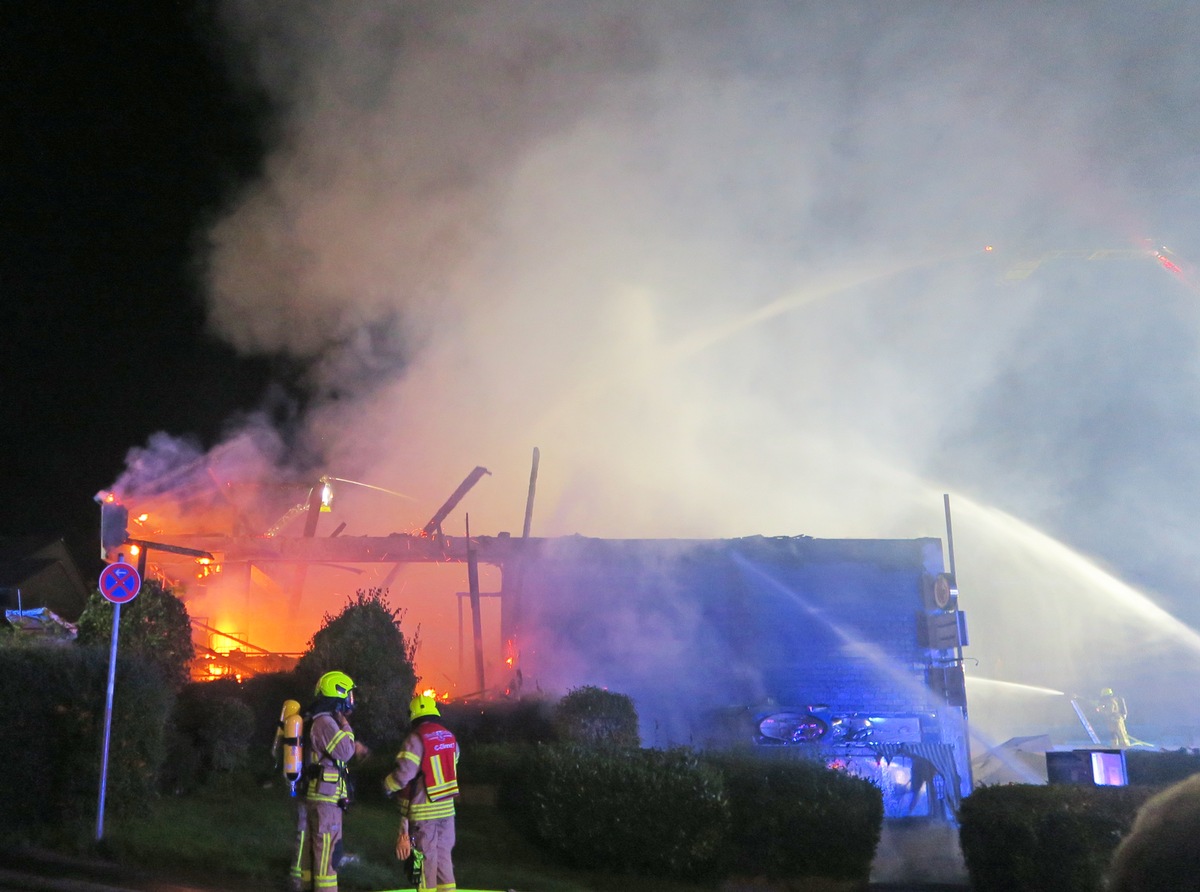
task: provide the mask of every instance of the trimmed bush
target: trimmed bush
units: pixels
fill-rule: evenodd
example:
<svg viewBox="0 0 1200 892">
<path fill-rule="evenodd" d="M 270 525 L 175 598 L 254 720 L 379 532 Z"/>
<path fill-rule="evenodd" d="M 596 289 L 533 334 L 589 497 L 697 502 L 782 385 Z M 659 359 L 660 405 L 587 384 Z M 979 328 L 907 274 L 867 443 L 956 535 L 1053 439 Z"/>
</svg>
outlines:
<svg viewBox="0 0 1200 892">
<path fill-rule="evenodd" d="M 980 788 L 964 800 L 960 812 L 960 840 L 974 892 L 1010 892 L 1016 888 L 1030 892 L 1093 892 L 1101 887 L 1102 876 L 1121 837 L 1128 832 L 1139 807 L 1156 789 L 1147 787 L 1099 787 L 1015 784 Z"/>
<path fill-rule="evenodd" d="M 439 703 L 440 711 L 447 727 L 453 731 L 464 748 L 492 744 L 531 744 L 552 742 L 555 738 L 553 723 L 554 702 L 543 696 L 530 696 L 512 700 Z"/>
<path fill-rule="evenodd" d="M 730 846 L 740 863 L 753 866 L 752 873 L 774 878 L 813 877 L 866 880 L 882 830 L 883 806 L 881 791 L 869 781 L 828 769 L 821 762 L 755 753 L 727 754 L 705 757 L 721 770 L 731 819 Z"/>
<path fill-rule="evenodd" d="M 882 793 L 868 781 L 826 769 L 822 763 L 749 754 L 697 755 L 688 750 L 669 751 L 546 745 L 483 754 L 490 767 L 480 773 L 500 780 L 498 803 L 520 831 L 565 862 L 582 868 L 678 877 L 723 876 L 733 870 L 746 880 L 815 877 L 866 882 L 883 825 Z"/>
<path fill-rule="evenodd" d="M 7 839 L 34 839 L 52 830 L 69 839 L 93 828 L 98 804 L 108 669 L 108 651 L 96 648 L 64 647 L 0 649 L 0 674 L 5 680 L 5 699 L 10 705 L 8 718 L 0 726 L 0 748 L 5 754 L 8 782 L 0 815 L 0 830 Z M 105 795 L 106 816 L 140 808 L 157 794 L 159 774 L 165 757 L 165 728 L 173 699 L 169 685 L 156 668 L 137 658 L 120 658 L 117 663 Z"/>
<path fill-rule="evenodd" d="M 714 868 L 728 833 L 728 812 L 720 774 L 684 750 L 591 749 L 570 745 L 540 746 L 503 781 L 499 803 L 529 835 L 565 862 L 578 867 L 615 873 L 643 872 L 654 875 L 688 877 L 700 875 Z"/>
<path fill-rule="evenodd" d="M 536 757 L 537 749 L 535 745 L 521 744 L 472 744 L 463 746 L 463 758 L 458 769 L 458 776 L 461 781 L 470 784 L 499 785 L 509 778 L 513 777 L 521 770 L 522 766 Z"/>
<path fill-rule="evenodd" d="M 632 699 L 627 695 L 615 693 L 593 686 L 585 686 L 572 690 L 559 701 L 554 710 L 553 722 L 557 737 L 562 742 L 591 746 L 637 747 L 640 743 L 637 714 Z"/>
<path fill-rule="evenodd" d="M 392 749 L 403 739 L 408 727 L 408 712 L 416 681 L 413 663 L 417 638 L 405 634 L 400 628 L 406 611 L 390 607 L 386 589 L 359 589 L 337 615 L 325 614 L 322 626 L 313 636 L 309 650 L 301 657 L 294 671 L 299 689 L 307 695 L 298 699 L 303 709 L 311 703 L 313 689 L 319 677 L 329 670 L 341 670 L 355 681 L 356 707 L 352 722 L 358 740 L 375 749 Z"/>
<path fill-rule="evenodd" d="M 172 718 L 171 748 L 172 760 L 165 775 L 167 788 L 172 790 L 187 789 L 249 766 L 251 745 L 255 722 L 254 711 L 242 700 L 240 686 L 233 681 L 191 683 L 180 692 Z"/>
<path fill-rule="evenodd" d="M 1160 751 L 1136 749 L 1130 749 L 1125 752 L 1128 776 L 1131 785 L 1168 786 L 1200 772 L 1200 751 L 1183 749 L 1175 751 Z"/>
</svg>

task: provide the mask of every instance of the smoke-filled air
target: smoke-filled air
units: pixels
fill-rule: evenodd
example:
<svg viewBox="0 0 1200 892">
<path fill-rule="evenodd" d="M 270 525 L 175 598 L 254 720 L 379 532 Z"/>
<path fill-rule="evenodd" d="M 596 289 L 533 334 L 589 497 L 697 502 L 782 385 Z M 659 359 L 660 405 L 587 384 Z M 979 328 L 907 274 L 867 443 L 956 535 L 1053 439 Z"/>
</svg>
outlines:
<svg viewBox="0 0 1200 892">
<path fill-rule="evenodd" d="M 338 490 L 345 537 L 418 530 L 474 466 L 489 469 L 444 524 L 447 534 L 521 534 L 533 447 L 541 450 L 532 535 L 696 539 L 754 536 L 947 538 L 943 494 L 950 495 L 957 580 L 971 635 L 966 654 L 972 724 L 991 740 L 1073 722 L 1068 695 L 1113 687 L 1128 699 L 1130 732 L 1142 739 L 1200 725 L 1200 649 L 1196 531 L 1200 510 L 1200 152 L 1200 21 L 1185 3 L 712 2 L 246 2 L 226 6 L 228 65 L 271 100 L 270 145 L 260 170 L 200 237 L 211 331 L 246 354 L 287 354 L 307 364 L 313 401 L 283 432 L 258 419 L 231 422 L 229 444 L 205 444 L 228 480 L 296 476 L 273 467 L 302 455 L 308 471 L 368 484 Z M 418 670 L 441 686 L 456 672 L 455 593 L 467 585 L 461 564 L 434 584 L 415 569 L 388 580 L 392 599 L 422 631 Z M 170 431 L 134 451 L 119 489 L 130 493 L 176 462 L 186 431 Z M 307 634 L 367 578 L 349 571 L 323 591 L 306 588 Z M 719 672 L 703 654 L 676 650 L 679 677 Z M 270 642 L 269 622 L 245 633 Z"/>
</svg>

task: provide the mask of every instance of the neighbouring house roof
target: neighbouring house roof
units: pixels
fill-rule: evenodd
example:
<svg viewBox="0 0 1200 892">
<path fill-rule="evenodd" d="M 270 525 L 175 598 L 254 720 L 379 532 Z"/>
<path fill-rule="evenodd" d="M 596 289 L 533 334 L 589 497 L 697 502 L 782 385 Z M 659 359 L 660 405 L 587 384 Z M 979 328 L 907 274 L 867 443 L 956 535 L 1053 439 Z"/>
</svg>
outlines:
<svg viewBox="0 0 1200 892">
<path fill-rule="evenodd" d="M 63 540 L 44 537 L 0 537 L 0 607 L 7 610 L 27 610 L 44 607 L 69 622 L 77 620 L 83 609 L 90 591 Z"/>
<path fill-rule="evenodd" d="M 35 635 L 44 640 L 56 643 L 75 640 L 79 631 L 74 624 L 67 622 L 46 607 L 21 610 L 5 610 L 5 616 L 9 624 L 26 634 Z"/>
</svg>

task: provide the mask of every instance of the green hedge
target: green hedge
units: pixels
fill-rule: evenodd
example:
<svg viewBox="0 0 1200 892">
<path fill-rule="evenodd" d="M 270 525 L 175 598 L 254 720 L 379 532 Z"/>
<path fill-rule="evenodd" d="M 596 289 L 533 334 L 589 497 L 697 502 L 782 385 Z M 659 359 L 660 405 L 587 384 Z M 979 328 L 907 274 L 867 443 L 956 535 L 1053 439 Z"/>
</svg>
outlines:
<svg viewBox="0 0 1200 892">
<path fill-rule="evenodd" d="M 438 705 L 446 727 L 453 731 L 465 750 L 482 745 L 500 745 L 550 743 L 556 738 L 552 722 L 555 703 L 550 697 L 532 696 L 506 700 L 453 702 Z"/>
<path fill-rule="evenodd" d="M 684 750 L 662 751 L 607 748 L 593 749 L 570 745 L 539 745 L 503 780 L 499 801 L 519 826 L 537 842 L 569 865 L 620 874 L 637 872 L 684 877 L 699 875 L 714 868 L 728 834 L 728 810 L 720 774 Z"/>
<path fill-rule="evenodd" d="M 1168 786 L 1200 772 L 1200 752 L 1193 750 L 1160 751 L 1154 750 L 1130 749 L 1125 752 L 1128 777 L 1131 785 Z"/>
<path fill-rule="evenodd" d="M 763 873 L 773 877 L 806 876 L 852 879 L 867 878 L 882 829 L 883 805 L 880 789 L 867 780 L 830 770 L 818 761 L 774 758 L 767 754 L 729 755 L 711 757 L 723 774 L 733 830 L 729 842 L 743 864 L 760 865 Z"/>
<path fill-rule="evenodd" d="M 252 749 L 255 724 L 255 716 L 250 706 L 244 702 L 236 682 L 219 681 L 190 684 L 180 691 L 173 711 L 168 738 L 170 757 L 163 773 L 163 787 L 172 793 L 190 790 L 226 775 L 251 768 L 253 754 L 269 762 L 269 744 Z"/>
<path fill-rule="evenodd" d="M 1101 887 L 1103 874 L 1121 837 L 1129 830 L 1139 806 L 1157 790 L 1151 787 L 1100 787 L 1014 784 L 979 788 L 963 801 L 960 813 L 960 841 L 974 892 L 1008 892 L 1018 889 L 1028 892 L 1093 892 Z"/>
<path fill-rule="evenodd" d="M 883 809 L 880 791 L 867 781 L 829 770 L 815 762 L 764 758 L 756 754 L 698 755 L 688 750 L 595 749 L 568 745 L 543 745 L 525 749 L 516 765 L 490 754 L 491 769 L 503 777 L 498 803 L 524 833 L 569 864 L 587 868 L 681 877 L 747 875 L 779 879 L 803 876 L 866 880 L 882 826 Z"/>
<path fill-rule="evenodd" d="M 8 714 L 0 726 L 0 751 L 5 753 L 7 780 L 0 817 L 0 830 L 8 840 L 35 840 L 51 832 L 68 839 L 94 829 L 98 803 L 108 669 L 108 650 L 65 646 L 0 649 L 0 668 Z M 106 815 L 137 809 L 157 794 L 159 776 L 166 752 L 165 731 L 172 704 L 172 691 L 160 673 L 141 660 L 119 659 L 116 673 L 105 797 Z"/>
</svg>

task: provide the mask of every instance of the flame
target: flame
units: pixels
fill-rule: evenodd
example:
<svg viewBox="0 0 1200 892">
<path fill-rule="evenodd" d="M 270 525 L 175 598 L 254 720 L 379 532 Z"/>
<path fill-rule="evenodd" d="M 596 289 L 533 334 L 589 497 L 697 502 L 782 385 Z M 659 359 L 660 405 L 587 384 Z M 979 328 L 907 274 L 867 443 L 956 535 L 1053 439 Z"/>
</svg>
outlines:
<svg viewBox="0 0 1200 892">
<path fill-rule="evenodd" d="M 384 579 L 390 582 L 389 567 L 379 564 L 362 568 L 310 565 L 304 583 L 291 565 L 280 563 L 262 567 L 240 562 L 231 565 L 231 574 L 224 572 L 225 554 L 214 550 L 211 558 L 197 558 L 143 544 L 138 553 L 126 545 L 122 550 L 133 564 L 148 557 L 145 575 L 160 580 L 185 602 L 191 616 L 221 618 L 214 627 L 232 630 L 265 651 L 247 659 L 246 664 L 267 672 L 285 668 L 303 651 L 309 635 L 320 626 L 325 604 L 343 601 L 356 588 L 369 588 Z M 95 499 L 105 504 L 129 502 L 129 535 L 136 540 L 192 545 L 190 537 L 298 537 L 296 507 L 306 512 L 315 496 L 321 496 L 321 508 L 332 507 L 332 514 L 321 514 L 321 524 L 340 518 L 341 484 L 333 477 L 322 478 L 313 492 L 313 481 L 226 481 L 222 469 L 213 465 L 196 474 L 179 472 L 165 485 L 146 492 L 118 494 L 115 490 L 98 493 Z M 421 673 L 427 679 L 446 675 L 446 690 L 434 688 L 431 695 L 440 702 L 449 701 L 459 687 L 448 657 L 440 656 L 422 660 Z M 410 567 L 411 578 L 435 578 L 434 586 L 463 569 L 446 555 L 438 562 Z M 490 636 L 486 644 L 498 670 L 510 676 L 521 662 L 517 650 L 492 651 L 499 642 Z M 451 548 L 463 538 L 438 532 L 431 536 L 406 516 L 398 526 L 414 539 L 440 536 Z M 211 662 L 197 659 L 194 668 L 197 678 L 227 678 L 236 674 L 228 669 L 211 670 Z M 404 603 L 406 595 L 402 585 L 391 590 L 392 603 Z M 223 637 L 218 637 L 221 652 L 234 646 Z M 515 658 L 505 666 L 501 661 L 509 653 Z M 198 631 L 197 642 L 205 640 Z"/>
</svg>

